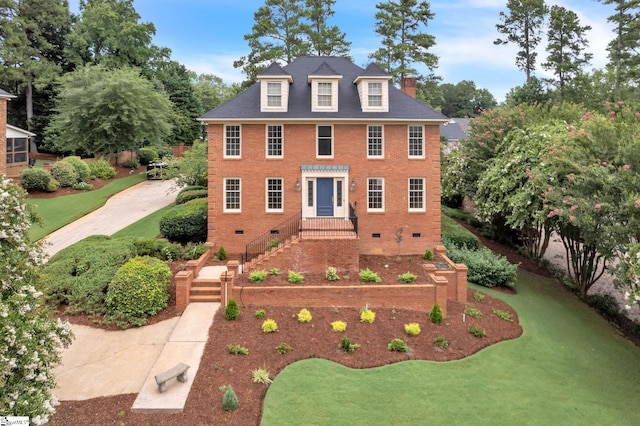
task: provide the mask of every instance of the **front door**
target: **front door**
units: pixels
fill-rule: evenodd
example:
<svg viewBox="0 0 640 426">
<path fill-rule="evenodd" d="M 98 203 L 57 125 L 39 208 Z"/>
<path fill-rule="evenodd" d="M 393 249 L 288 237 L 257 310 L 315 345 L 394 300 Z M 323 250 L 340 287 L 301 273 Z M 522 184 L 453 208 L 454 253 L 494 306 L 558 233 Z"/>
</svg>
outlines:
<svg viewBox="0 0 640 426">
<path fill-rule="evenodd" d="M 333 200 L 334 196 L 333 191 L 334 187 L 333 178 L 317 178 L 317 216 L 334 216 L 334 205 Z"/>
</svg>

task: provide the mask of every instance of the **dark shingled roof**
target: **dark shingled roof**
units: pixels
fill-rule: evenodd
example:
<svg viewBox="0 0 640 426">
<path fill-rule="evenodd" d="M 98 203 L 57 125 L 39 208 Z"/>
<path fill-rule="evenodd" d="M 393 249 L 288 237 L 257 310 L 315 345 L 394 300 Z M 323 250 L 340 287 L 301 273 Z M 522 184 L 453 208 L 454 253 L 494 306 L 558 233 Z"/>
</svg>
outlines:
<svg viewBox="0 0 640 426">
<path fill-rule="evenodd" d="M 464 119 L 458 119 L 454 118 L 445 123 L 440 125 L 440 134 L 446 138 L 450 141 L 456 141 L 464 139 L 468 137 L 466 130 L 469 127 L 465 127 L 463 123 L 458 122 L 458 120 L 468 123 L 468 120 Z"/>
<path fill-rule="evenodd" d="M 447 117 L 405 94 L 393 86 L 389 86 L 389 112 L 362 112 L 357 87 L 353 82 L 359 76 L 388 75 L 376 66 L 369 66 L 366 71 L 342 57 L 301 57 L 281 69 L 293 77 L 293 82 L 290 86 L 288 112 L 260 112 L 260 82 L 255 84 L 237 96 L 205 114 L 201 119 L 204 121 L 213 120 L 217 121 L 224 120 L 290 119 L 294 120 L 307 119 L 313 120 L 334 119 L 391 120 L 428 120 L 446 121 Z M 338 102 L 339 112 L 311 112 L 311 87 L 307 76 L 326 70 L 325 65 L 335 74 L 344 77 L 339 81 Z"/>
<path fill-rule="evenodd" d="M 7 98 L 15 98 L 15 96 L 7 92 L 0 88 L 0 97 Z"/>
<path fill-rule="evenodd" d="M 288 73 L 282 69 L 282 67 L 276 62 L 274 62 L 270 65 L 264 70 L 257 75 L 262 76 L 262 75 L 266 76 L 278 76 L 289 75 L 289 73 Z"/>
</svg>

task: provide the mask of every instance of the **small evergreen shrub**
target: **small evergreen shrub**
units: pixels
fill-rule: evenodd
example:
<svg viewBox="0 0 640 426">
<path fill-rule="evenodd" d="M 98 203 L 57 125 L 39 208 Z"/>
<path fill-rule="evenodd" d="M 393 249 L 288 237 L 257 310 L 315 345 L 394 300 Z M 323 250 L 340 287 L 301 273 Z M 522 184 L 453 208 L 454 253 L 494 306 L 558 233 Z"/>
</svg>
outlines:
<svg viewBox="0 0 640 426">
<path fill-rule="evenodd" d="M 406 343 L 402 340 L 398 338 L 394 338 L 388 345 L 388 350 L 392 351 L 401 352 L 405 352 L 405 354 L 408 350 L 408 347 Z"/>
<path fill-rule="evenodd" d="M 88 191 L 93 190 L 93 185 L 83 181 L 71 185 L 74 190 Z"/>
<path fill-rule="evenodd" d="M 342 332 L 346 331 L 347 325 L 347 323 L 342 321 L 335 321 L 331 323 L 332 328 L 334 332 Z"/>
<path fill-rule="evenodd" d="M 80 157 L 74 156 L 68 156 L 70 157 L 65 157 L 62 161 L 66 162 L 72 165 L 78 176 L 78 181 L 83 181 L 87 179 L 91 173 L 91 171 L 87 163 L 83 161 Z"/>
<path fill-rule="evenodd" d="M 180 193 L 176 196 L 175 203 L 177 205 L 183 204 L 194 199 L 204 198 L 208 198 L 208 192 L 205 188 L 204 190 L 194 190 Z"/>
<path fill-rule="evenodd" d="M 279 274 L 279 269 L 277 267 L 273 267 L 275 268 L 272 268 L 269 272 L 270 275 L 274 276 L 278 276 Z"/>
<path fill-rule="evenodd" d="M 267 275 L 267 271 L 263 270 L 257 270 L 259 271 L 254 271 L 249 274 L 249 279 L 251 283 L 260 283 L 266 279 Z"/>
<path fill-rule="evenodd" d="M 123 162 L 122 166 L 126 168 L 132 169 L 132 170 L 136 169 L 141 166 L 140 165 L 139 161 L 136 159 L 130 158 Z"/>
<path fill-rule="evenodd" d="M 439 336 L 433 340 L 434 344 L 437 348 L 443 349 L 447 349 L 449 345 L 448 339 L 446 337 L 442 336 Z"/>
<path fill-rule="evenodd" d="M 264 368 L 259 368 L 252 370 L 252 379 L 254 383 L 258 383 L 267 385 L 267 386 L 272 383 L 272 379 L 269 377 L 270 375 L 267 369 L 263 367 Z"/>
<path fill-rule="evenodd" d="M 226 387 L 225 392 L 223 396 L 223 407 L 225 411 L 234 411 L 238 408 L 239 404 L 238 398 L 233 389 L 231 385 Z"/>
<path fill-rule="evenodd" d="M 447 250 L 452 247 L 474 251 L 480 249 L 480 243 L 478 238 L 473 234 L 461 226 L 449 219 L 449 221 L 453 222 L 455 226 L 447 227 L 444 220 L 442 224 L 442 244 L 446 246 Z M 447 216 L 443 216 L 444 219 Z"/>
<path fill-rule="evenodd" d="M 27 168 L 22 171 L 20 176 L 21 178 L 21 185 L 26 191 L 30 191 L 53 192 L 48 190 L 48 186 L 52 178 L 51 174 L 45 170 L 40 168 Z"/>
<path fill-rule="evenodd" d="M 359 276 L 362 282 L 371 282 L 378 283 L 382 282 L 382 280 L 378 275 L 378 274 L 372 271 L 368 268 L 367 269 L 359 271 Z"/>
<path fill-rule="evenodd" d="M 261 328 L 264 333 L 268 333 L 277 332 L 278 330 L 278 326 L 275 320 L 271 319 L 268 319 L 263 322 Z"/>
<path fill-rule="evenodd" d="M 282 355 L 287 353 L 292 350 L 292 347 L 288 345 L 289 344 L 282 342 L 284 343 L 282 343 L 276 347 L 276 349 L 278 352 L 278 353 Z"/>
<path fill-rule="evenodd" d="M 52 177 L 58 181 L 62 187 L 70 187 L 79 181 L 79 177 L 73 165 L 67 162 L 61 161 L 57 161 L 52 165 L 51 169 L 51 173 Z"/>
<path fill-rule="evenodd" d="M 340 279 L 340 278 L 337 272 L 337 268 L 330 266 L 329 266 L 326 271 L 325 276 L 327 280 L 332 281 L 336 281 Z"/>
<path fill-rule="evenodd" d="M 288 272 L 288 282 L 296 284 L 300 284 L 304 283 L 304 276 L 300 273 L 290 270 Z"/>
<path fill-rule="evenodd" d="M 486 332 L 484 328 L 478 327 L 471 325 L 470 325 L 468 330 L 470 334 L 471 334 L 475 337 L 480 338 L 486 337 Z"/>
<path fill-rule="evenodd" d="M 398 275 L 398 281 L 401 283 L 406 283 L 404 284 L 413 283 L 417 278 L 417 276 L 409 272 L 406 272 L 406 273 Z"/>
<path fill-rule="evenodd" d="M 56 180 L 57 179 L 51 178 L 48 183 L 46 189 L 47 192 L 55 192 L 60 187 L 60 183 Z"/>
<path fill-rule="evenodd" d="M 237 303 L 234 298 L 230 298 L 225 308 L 225 318 L 230 321 L 236 320 L 239 317 L 240 313 L 240 309 Z"/>
<path fill-rule="evenodd" d="M 608 294 L 594 294 L 588 296 L 587 301 L 589 305 L 590 305 L 604 316 L 609 319 L 614 320 L 618 318 L 621 314 L 621 310 L 619 304 L 615 298 Z"/>
<path fill-rule="evenodd" d="M 196 199 L 180 205 L 176 206 L 167 212 L 160 220 L 160 232 L 164 237 L 173 242 L 187 243 L 190 242 L 202 242 L 206 241 L 207 235 L 207 222 L 208 218 L 207 205 L 207 199 Z"/>
<path fill-rule="evenodd" d="M 228 259 L 227 258 L 227 253 L 223 246 L 220 246 L 216 254 L 216 258 L 220 261 Z"/>
<path fill-rule="evenodd" d="M 141 165 L 147 165 L 155 161 L 159 158 L 158 152 L 152 147 L 142 147 L 137 150 L 137 157 Z"/>
<path fill-rule="evenodd" d="M 88 166 L 90 170 L 90 174 L 95 177 L 101 179 L 106 180 L 115 177 L 116 173 L 116 169 L 109 164 L 106 160 L 101 159 L 97 159 L 89 163 Z"/>
<path fill-rule="evenodd" d="M 255 318 L 258 319 L 262 319 L 266 315 L 266 311 L 261 309 L 255 312 Z"/>
<path fill-rule="evenodd" d="M 249 354 L 249 350 L 245 347 L 242 346 L 238 344 L 227 345 L 230 354 L 239 355 L 247 355 Z"/>
<path fill-rule="evenodd" d="M 477 291 L 473 294 L 474 301 L 480 302 L 484 301 L 485 297 L 485 295 Z"/>
<path fill-rule="evenodd" d="M 302 308 L 297 315 L 297 318 L 299 322 L 303 323 L 307 323 L 311 321 L 312 320 L 312 316 L 309 310 Z"/>
<path fill-rule="evenodd" d="M 365 307 L 360 310 L 360 321 L 364 323 L 374 324 L 375 320 L 375 312 L 374 312 L 367 307 Z"/>
<path fill-rule="evenodd" d="M 464 314 L 468 315 L 475 318 L 480 318 L 483 316 L 482 315 L 481 311 L 475 308 L 469 306 L 465 306 L 464 310 Z"/>
<path fill-rule="evenodd" d="M 182 258 L 185 252 L 184 248 L 181 244 L 175 243 L 166 243 L 168 244 L 163 244 L 160 250 L 159 255 L 161 258 L 169 262 Z"/>
<path fill-rule="evenodd" d="M 453 262 L 466 264 L 468 268 L 468 280 L 479 285 L 487 287 L 501 286 L 506 287 L 513 287 L 517 277 L 517 265 L 513 265 L 504 257 L 495 255 L 488 249 L 484 248 L 477 250 L 462 249 L 452 246 L 447 246 L 447 255 Z"/>
<path fill-rule="evenodd" d="M 420 325 L 417 323 L 409 323 L 404 325 L 405 333 L 408 335 L 412 336 L 416 336 L 420 334 L 421 330 Z"/>
<path fill-rule="evenodd" d="M 432 261 L 434 258 L 434 254 L 432 250 L 428 249 L 424 252 L 423 258 L 428 261 Z"/>
<path fill-rule="evenodd" d="M 493 314 L 497 316 L 497 317 L 506 321 L 513 322 L 513 320 L 511 316 L 508 312 L 494 309 L 493 312 Z"/>
<path fill-rule="evenodd" d="M 429 315 L 431 322 L 435 324 L 439 324 L 442 322 L 443 318 L 443 314 L 442 310 L 439 305 L 440 304 L 435 303 L 430 311 Z"/>
<path fill-rule="evenodd" d="M 352 343 L 349 337 L 345 336 L 343 336 L 340 342 L 339 347 L 343 352 L 348 354 L 353 352 L 359 348 L 361 346 L 358 344 Z"/>
</svg>

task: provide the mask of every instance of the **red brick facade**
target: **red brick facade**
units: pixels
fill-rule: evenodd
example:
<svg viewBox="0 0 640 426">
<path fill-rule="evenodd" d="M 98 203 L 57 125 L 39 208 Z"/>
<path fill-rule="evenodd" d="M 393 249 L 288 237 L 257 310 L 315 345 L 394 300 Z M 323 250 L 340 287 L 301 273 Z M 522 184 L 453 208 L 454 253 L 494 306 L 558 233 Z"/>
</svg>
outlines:
<svg viewBox="0 0 640 426">
<path fill-rule="evenodd" d="M 0 97 L 0 174 L 7 174 L 6 153 L 6 132 L 7 110 L 7 99 L 1 96 Z"/>
</svg>

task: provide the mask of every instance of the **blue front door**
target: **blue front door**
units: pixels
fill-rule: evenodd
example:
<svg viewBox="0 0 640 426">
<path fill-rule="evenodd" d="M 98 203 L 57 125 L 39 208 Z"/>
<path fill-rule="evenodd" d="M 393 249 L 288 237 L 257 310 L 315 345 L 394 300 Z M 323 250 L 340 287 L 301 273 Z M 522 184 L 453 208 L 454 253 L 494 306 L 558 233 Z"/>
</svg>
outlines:
<svg viewBox="0 0 640 426">
<path fill-rule="evenodd" d="M 334 216 L 333 197 L 333 178 L 317 178 L 317 216 Z"/>
</svg>

